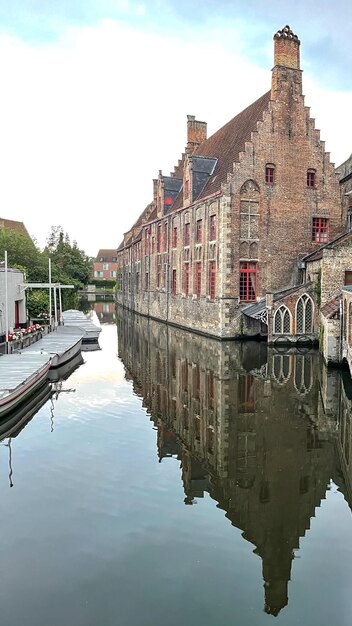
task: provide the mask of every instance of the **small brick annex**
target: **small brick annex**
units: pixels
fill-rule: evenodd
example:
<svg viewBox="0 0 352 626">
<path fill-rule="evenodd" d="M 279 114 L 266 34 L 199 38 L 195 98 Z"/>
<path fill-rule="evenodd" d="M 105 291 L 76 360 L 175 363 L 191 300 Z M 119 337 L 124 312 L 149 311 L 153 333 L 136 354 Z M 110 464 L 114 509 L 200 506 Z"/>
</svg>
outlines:
<svg viewBox="0 0 352 626">
<path fill-rule="evenodd" d="M 154 197 L 124 238 L 117 252 L 117 303 L 145 315 L 220 338 L 232 338 L 252 334 L 250 324 L 243 324 L 242 310 L 250 303 L 256 302 L 270 293 L 299 284 L 299 264 L 301 259 L 345 231 L 347 218 L 341 214 L 339 180 L 302 94 L 302 72 L 300 68 L 300 40 L 287 25 L 274 35 L 274 66 L 272 73 L 271 89 L 210 137 L 206 136 L 206 124 L 188 115 L 186 151 L 169 177 L 160 173 L 154 184 Z M 253 324 L 253 335 L 258 328 Z"/>
</svg>

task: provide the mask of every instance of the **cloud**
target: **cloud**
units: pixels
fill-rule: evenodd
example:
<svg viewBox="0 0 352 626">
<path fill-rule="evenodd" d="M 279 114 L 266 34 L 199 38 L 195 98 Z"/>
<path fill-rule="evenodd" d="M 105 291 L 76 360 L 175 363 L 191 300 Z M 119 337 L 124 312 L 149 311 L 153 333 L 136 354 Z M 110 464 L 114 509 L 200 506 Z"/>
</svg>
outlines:
<svg viewBox="0 0 352 626">
<path fill-rule="evenodd" d="M 0 106 L 0 157 L 1 179 L 0 192 L 1 216 L 24 221 L 30 232 L 43 244 L 52 224 L 59 224 L 90 254 L 95 255 L 99 247 L 115 247 L 152 197 L 152 180 L 161 168 L 166 173 L 173 169 L 186 143 L 186 115 L 190 113 L 208 122 L 209 135 L 270 88 L 271 59 L 262 67 L 244 56 L 241 36 L 234 46 L 227 43 L 227 30 L 216 24 L 213 31 L 176 30 L 173 34 L 140 29 L 124 22 L 105 20 L 93 27 L 67 27 L 57 42 L 37 45 L 10 36 L 0 35 L 0 79 L 3 91 Z M 350 154 L 352 142 L 351 131 L 348 123 L 352 101 L 351 94 L 329 92 L 317 86 L 310 71 L 316 69 L 311 65 L 304 76 L 304 90 L 307 95 L 306 104 L 310 106 L 334 159 L 339 163 Z M 266 43 L 267 58 L 272 54 L 272 40 Z"/>
</svg>

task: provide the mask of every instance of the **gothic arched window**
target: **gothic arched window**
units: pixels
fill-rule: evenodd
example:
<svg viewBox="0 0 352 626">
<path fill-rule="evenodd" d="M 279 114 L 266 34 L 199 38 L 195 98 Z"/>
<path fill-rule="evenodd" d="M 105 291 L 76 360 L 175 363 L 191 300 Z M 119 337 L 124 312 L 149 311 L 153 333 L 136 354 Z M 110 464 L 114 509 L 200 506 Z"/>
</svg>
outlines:
<svg viewBox="0 0 352 626">
<path fill-rule="evenodd" d="M 309 295 L 305 294 L 298 299 L 296 306 L 296 334 L 312 334 L 313 330 L 313 319 L 314 307 L 313 302 Z"/>
<path fill-rule="evenodd" d="M 275 313 L 274 320 L 274 334 L 291 334 L 291 318 L 289 310 L 286 306 L 282 305 Z"/>
</svg>

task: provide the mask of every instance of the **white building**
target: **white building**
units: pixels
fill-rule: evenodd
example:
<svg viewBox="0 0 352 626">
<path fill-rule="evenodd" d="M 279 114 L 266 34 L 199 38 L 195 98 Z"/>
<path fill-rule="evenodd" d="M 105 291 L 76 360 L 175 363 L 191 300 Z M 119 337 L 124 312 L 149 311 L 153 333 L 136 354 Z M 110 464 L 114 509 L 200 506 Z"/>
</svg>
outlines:
<svg viewBox="0 0 352 626">
<path fill-rule="evenodd" d="M 25 291 L 21 286 L 24 282 L 24 277 L 22 271 L 15 269 L 8 269 L 7 275 L 8 295 L 8 321 L 9 331 L 12 332 L 16 328 L 26 323 L 26 310 Z M 4 341 L 6 332 L 5 325 L 5 319 L 6 315 L 5 310 L 5 270 L 3 265 L 0 265 L 0 342 Z"/>
</svg>

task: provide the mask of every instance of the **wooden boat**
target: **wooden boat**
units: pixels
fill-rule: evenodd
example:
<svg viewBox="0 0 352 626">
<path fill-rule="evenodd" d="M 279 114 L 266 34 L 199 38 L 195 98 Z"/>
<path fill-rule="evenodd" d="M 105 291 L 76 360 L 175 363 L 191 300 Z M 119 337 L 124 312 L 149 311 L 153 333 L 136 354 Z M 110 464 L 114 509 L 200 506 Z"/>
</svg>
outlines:
<svg viewBox="0 0 352 626">
<path fill-rule="evenodd" d="M 82 344 L 83 332 L 79 328 L 65 327 L 58 327 L 57 329 L 29 347 L 25 349 L 26 352 L 47 354 L 51 359 L 51 368 L 56 368 L 61 367 L 77 356 L 80 352 Z"/>
<path fill-rule="evenodd" d="M 24 353 L 4 355 L 0 357 L 0 418 L 23 403 L 31 397 L 44 382 L 48 377 L 48 372 L 51 364 L 51 360 L 48 354 L 27 353 L 25 350 Z"/>
<path fill-rule="evenodd" d="M 101 326 L 96 324 L 85 316 L 83 312 L 76 310 L 70 309 L 72 310 L 67 310 L 62 313 L 62 318 L 64 323 L 64 327 L 77 327 L 81 329 L 84 334 L 83 335 L 82 343 L 93 342 L 97 342 L 101 331 Z M 99 323 L 98 318 L 95 320 Z"/>
</svg>

